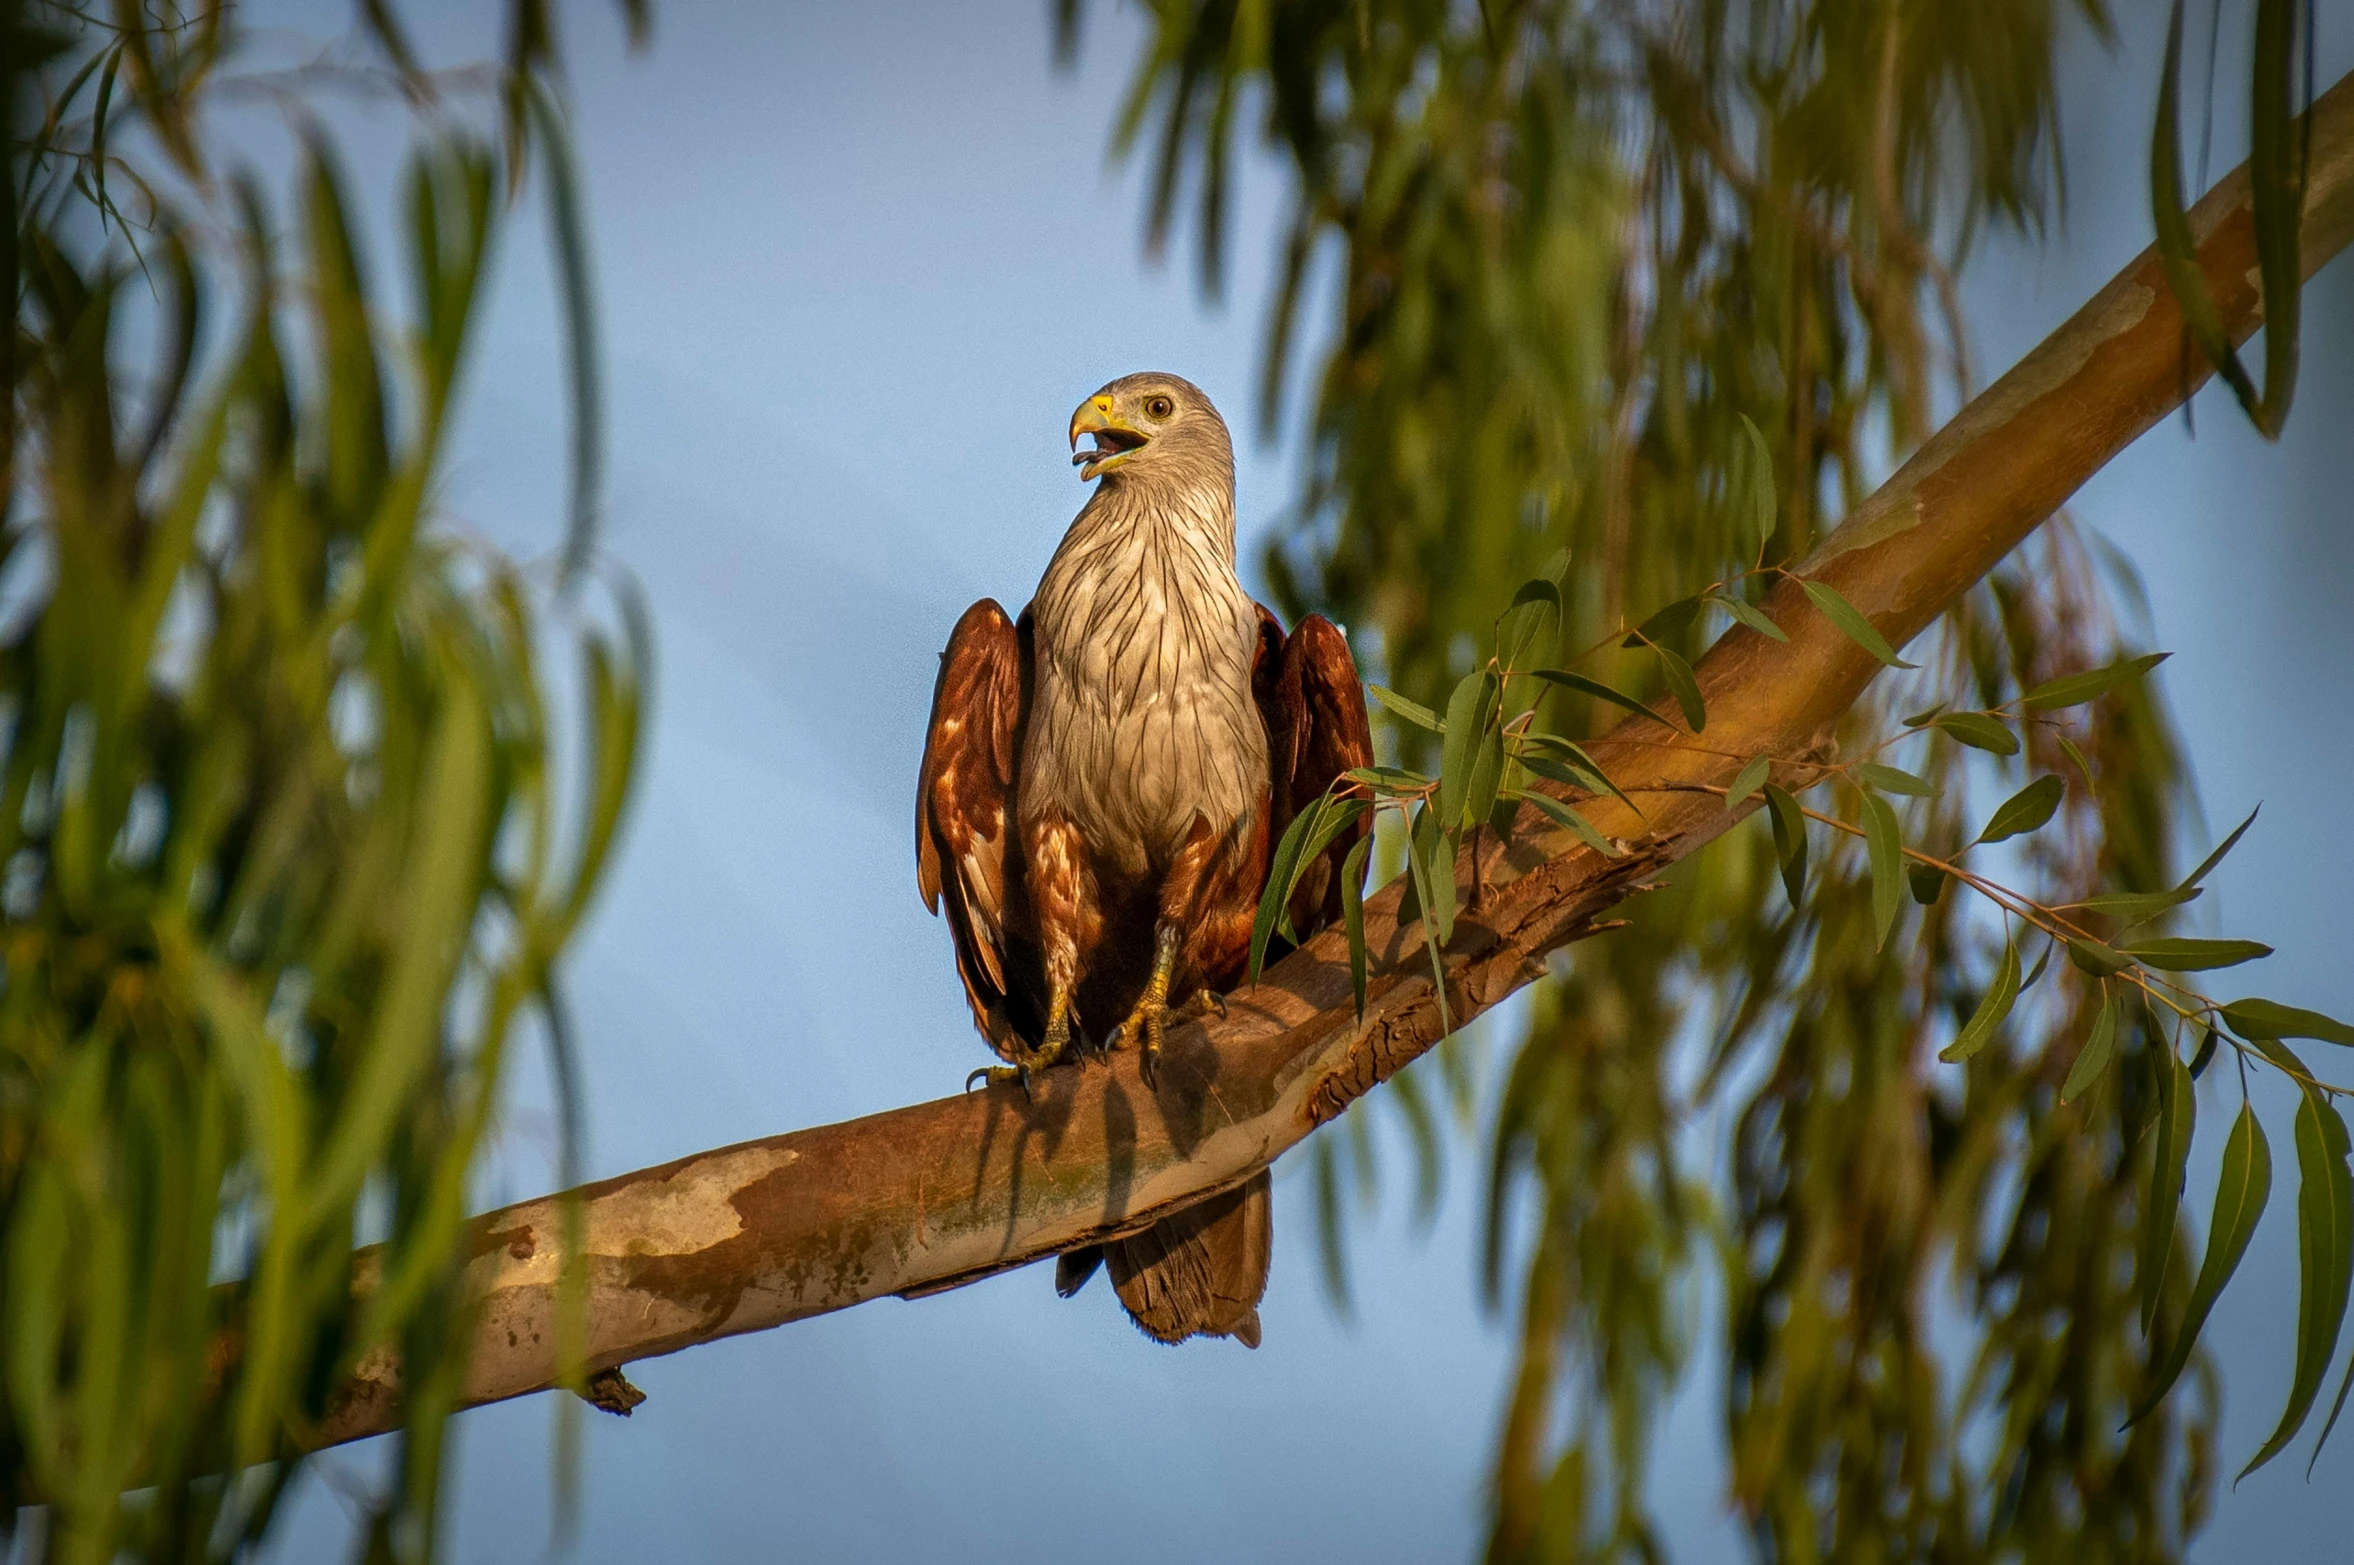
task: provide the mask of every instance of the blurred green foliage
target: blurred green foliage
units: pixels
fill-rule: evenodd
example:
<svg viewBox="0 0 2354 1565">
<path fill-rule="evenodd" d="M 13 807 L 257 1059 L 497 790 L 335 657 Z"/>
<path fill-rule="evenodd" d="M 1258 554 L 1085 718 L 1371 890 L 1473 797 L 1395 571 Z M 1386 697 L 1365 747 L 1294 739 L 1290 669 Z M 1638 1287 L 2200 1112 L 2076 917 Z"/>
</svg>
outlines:
<svg viewBox="0 0 2354 1565">
<path fill-rule="evenodd" d="M 539 1016 L 568 1083 L 555 997 L 560 958 L 606 865 L 638 755 L 646 635 L 626 586 L 609 615 L 591 609 L 593 583 L 519 565 L 435 520 L 432 498 L 495 231 L 523 162 L 442 112 L 423 120 L 397 211 L 411 314 L 388 308 L 324 134 L 310 120 L 289 223 L 255 181 L 223 171 L 201 103 L 236 42 L 219 9 L 0 5 L 7 137 L 8 427 L 0 556 L 0 1502 L 20 1559 L 226 1558 L 260 1535 L 355 1362 L 396 1353 L 405 1387 L 398 1464 L 364 1523 L 367 1557 L 417 1559 L 432 1553 L 443 1420 L 459 1392 L 470 1307 L 459 1291 L 472 1172 L 497 1126 L 509 1050 Z M 506 81 L 553 126 L 543 6 L 522 3 Z M 569 646 L 580 673 L 560 680 L 541 660 Z M 398 54 L 390 67 L 430 102 L 430 85 Z M 394 24 L 373 3 L 360 17 L 382 39 Z"/>
<path fill-rule="evenodd" d="M 1489 1125 L 1487 1288 L 1518 1321 L 1518 1363 L 1498 1433 L 1489 1557 L 1498 1561 L 1660 1558 L 1646 1470 L 1661 1407 L 1703 1350 L 1714 1356 L 1733 1498 L 1757 1558 L 2179 1559 L 2206 1513 L 2216 1468 L 2217 1382 L 2193 1335 L 2214 1292 L 2175 1233 L 2199 1017 L 2117 1000 L 2129 962 L 2097 938 L 2071 939 L 2022 982 L 2018 953 L 2040 911 L 2116 893 L 2167 893 L 2192 809 L 2183 755 L 2150 686 L 2110 673 L 2097 705 L 2048 684 L 2131 656 L 2118 611 L 2137 599 L 2129 568 L 2059 518 L 1968 595 L 1842 725 L 1838 756 L 1895 760 L 1904 772 L 1848 766 L 1813 801 L 1847 829 L 1824 833 L 1791 795 L 1633 905 L 1628 931 L 1580 945 L 1536 995 Z M 1150 243 L 1164 243 L 1193 201 L 1205 285 L 1219 288 L 1235 159 L 1256 133 L 1296 175 L 1266 350 L 1263 411 L 1272 425 L 1299 345 L 1316 347 L 1305 491 L 1265 562 L 1288 612 L 1317 608 L 1351 626 L 1362 660 L 1401 695 L 1386 797 L 1450 771 L 1431 724 L 1479 676 L 1514 587 L 1566 549 L 1558 646 L 1592 676 L 1549 693 L 1538 721 L 1573 737 L 1614 716 L 1593 685 L 1675 696 L 1691 729 L 1704 714 L 1677 674 L 1974 387 L 1954 270 L 1990 225 L 2037 235 L 2057 200 L 2056 67 L 2063 30 L 2107 36 L 2100 0 L 1992 0 L 1963 7 L 1868 0 L 1158 0 L 1116 144 L 1151 161 Z M 2342 1122 L 2327 1091 L 2312 1089 L 2306 1327 L 2325 1366 L 2343 1299 Z M 1992 803 L 2020 792 L 1990 829 L 2037 891 L 2002 917 L 1918 861 L 1898 889 L 1906 843 L 1958 858 Z M 2296 8 L 2260 0 L 2257 101 L 2275 184 L 2302 189 L 2289 131 Z M 1363 1125 L 1310 1144 L 1336 1283 L 1350 1189 L 1374 1185 Z M 1430 1184 L 1441 1160 L 1423 1069 L 1392 1094 Z M 2150 960 L 2212 966 L 2250 953 L 2158 940 Z M 2123 928 L 2188 896 L 2094 909 L 2087 928 Z M 2276 429 L 2286 380 L 2250 411 Z M 2234 1046 L 2271 1058 L 2257 1023 Z M 2170 116 L 2152 159 L 2178 159 Z M 1895 713 L 1949 708 L 1900 730 Z"/>
</svg>

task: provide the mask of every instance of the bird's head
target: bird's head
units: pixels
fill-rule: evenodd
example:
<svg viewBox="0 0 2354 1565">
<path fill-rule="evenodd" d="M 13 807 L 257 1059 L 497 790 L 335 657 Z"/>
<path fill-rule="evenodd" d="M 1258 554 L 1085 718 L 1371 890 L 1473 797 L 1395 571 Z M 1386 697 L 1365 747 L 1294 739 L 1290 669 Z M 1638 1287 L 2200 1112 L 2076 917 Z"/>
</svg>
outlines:
<svg viewBox="0 0 2354 1565">
<path fill-rule="evenodd" d="M 1082 480 L 1117 474 L 1123 482 L 1164 479 L 1189 485 L 1207 480 L 1231 484 L 1233 463 L 1230 436 L 1221 416 L 1201 389 L 1175 375 L 1147 371 L 1111 381 L 1079 406 L 1070 423 L 1070 440 Z M 1093 435 L 1093 448 L 1080 450 L 1081 437 Z"/>
</svg>

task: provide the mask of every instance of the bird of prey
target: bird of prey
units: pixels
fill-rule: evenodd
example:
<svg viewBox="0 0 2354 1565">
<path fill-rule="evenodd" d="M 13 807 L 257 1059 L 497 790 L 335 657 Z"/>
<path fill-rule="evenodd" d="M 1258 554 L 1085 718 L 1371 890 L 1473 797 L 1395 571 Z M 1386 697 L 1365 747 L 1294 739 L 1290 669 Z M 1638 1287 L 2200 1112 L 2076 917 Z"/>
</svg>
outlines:
<svg viewBox="0 0 2354 1565">
<path fill-rule="evenodd" d="M 974 1076 L 1024 1084 L 1089 1038 L 1107 1049 L 1136 1048 L 1149 1087 L 1169 1016 L 1234 988 L 1243 976 L 1272 846 L 1292 819 L 1346 770 L 1372 763 L 1364 696 L 1343 634 L 1312 614 L 1286 636 L 1277 617 L 1249 597 L 1235 574 L 1234 464 L 1228 428 L 1203 392 L 1174 374 L 1141 373 L 1114 380 L 1079 406 L 1068 427 L 1075 466 L 1098 487 L 1074 519 L 1018 621 L 986 599 L 962 615 L 942 657 L 918 788 L 919 883 L 928 908 L 945 912 L 976 1027 L 1005 1063 Z M 1141 1330 L 1167 1343 L 1203 1333 L 1257 1344 L 1271 1237 L 1265 1172 L 1244 1186 L 1172 1215 L 1145 1232 L 1061 1257 L 1056 1286 L 1068 1297 L 1103 1263 Z M 1301 931 L 1339 915 L 1343 863 L 1364 827 L 1337 839 L 1301 879 L 1287 911 Z"/>
</svg>

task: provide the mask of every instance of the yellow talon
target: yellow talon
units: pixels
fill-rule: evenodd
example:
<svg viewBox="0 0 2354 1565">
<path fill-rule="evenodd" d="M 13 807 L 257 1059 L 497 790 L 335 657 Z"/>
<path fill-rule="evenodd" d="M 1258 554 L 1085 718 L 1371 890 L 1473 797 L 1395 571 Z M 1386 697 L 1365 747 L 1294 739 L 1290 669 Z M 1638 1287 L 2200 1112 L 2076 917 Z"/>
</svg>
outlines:
<svg viewBox="0 0 2354 1565">
<path fill-rule="evenodd" d="M 1019 1084 L 1027 1097 L 1032 1097 L 1032 1073 L 1042 1071 L 1058 1061 L 1068 1047 L 1071 1030 L 1067 995 L 1056 993 L 1050 1000 L 1048 1024 L 1043 1039 L 1035 1050 L 1019 1053 L 1012 1064 L 982 1068 L 969 1073 L 965 1086 L 968 1093 L 976 1083 L 986 1081 L 990 1086 Z"/>
<path fill-rule="evenodd" d="M 1163 1043 L 1169 1007 L 1167 1001 L 1179 946 L 1176 930 L 1164 924 L 1157 933 L 1154 968 L 1130 1015 L 1112 1032 L 1106 1047 L 1115 1050 L 1138 1044 L 1141 1031 L 1140 1073 L 1147 1088 L 1156 1088 L 1157 1060 Z"/>
</svg>

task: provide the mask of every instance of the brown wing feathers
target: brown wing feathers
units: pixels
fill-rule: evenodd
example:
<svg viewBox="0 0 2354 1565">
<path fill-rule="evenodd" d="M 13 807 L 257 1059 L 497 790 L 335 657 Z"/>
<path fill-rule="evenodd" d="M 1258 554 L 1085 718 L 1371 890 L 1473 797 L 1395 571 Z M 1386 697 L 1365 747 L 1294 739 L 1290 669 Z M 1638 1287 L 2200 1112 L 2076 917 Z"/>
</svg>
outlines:
<svg viewBox="0 0 2354 1565">
<path fill-rule="evenodd" d="M 1011 952 L 1007 917 L 1012 898 L 1019 896 L 1013 847 L 1014 798 L 1019 736 L 1028 692 L 1021 637 L 995 600 L 982 600 L 959 619 L 942 658 L 919 780 L 917 815 L 919 883 L 927 908 L 937 912 L 945 904 L 960 973 L 978 1028 L 1001 1054 L 1035 1004 L 1006 979 Z"/>
<path fill-rule="evenodd" d="M 1278 841 L 1293 819 L 1346 771 L 1373 764 L 1369 724 L 1360 683 L 1345 637 L 1327 618 L 1310 613 L 1283 639 L 1274 616 L 1261 605 L 1261 655 L 1253 680 L 1270 741 L 1272 814 L 1269 840 Z M 1338 838 L 1303 877 L 1290 909 L 1294 924 L 1304 930 L 1337 920 L 1341 910 L 1340 872 L 1348 853 L 1370 828 L 1369 819 Z"/>
</svg>

